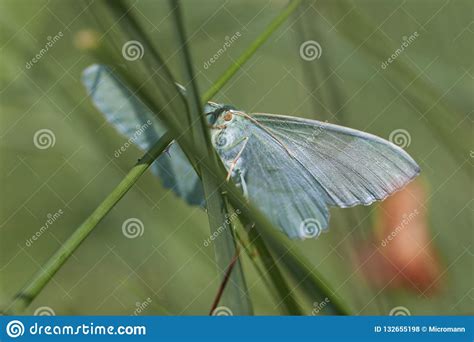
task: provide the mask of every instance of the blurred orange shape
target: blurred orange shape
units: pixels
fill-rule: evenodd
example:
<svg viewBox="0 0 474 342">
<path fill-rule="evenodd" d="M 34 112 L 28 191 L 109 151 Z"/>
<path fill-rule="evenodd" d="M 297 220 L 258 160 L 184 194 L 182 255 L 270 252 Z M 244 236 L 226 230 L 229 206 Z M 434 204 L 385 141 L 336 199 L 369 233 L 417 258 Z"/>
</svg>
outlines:
<svg viewBox="0 0 474 342">
<path fill-rule="evenodd" d="M 426 214 L 427 198 L 426 191 L 421 181 L 416 180 L 381 203 L 378 208 L 378 217 L 375 230 L 373 244 L 364 248 L 360 256 L 361 267 L 369 279 L 377 285 L 383 287 L 399 288 L 401 287 L 413 290 L 425 294 L 433 293 L 439 286 L 440 271 L 441 267 L 433 241 L 433 237 L 429 228 Z"/>
</svg>

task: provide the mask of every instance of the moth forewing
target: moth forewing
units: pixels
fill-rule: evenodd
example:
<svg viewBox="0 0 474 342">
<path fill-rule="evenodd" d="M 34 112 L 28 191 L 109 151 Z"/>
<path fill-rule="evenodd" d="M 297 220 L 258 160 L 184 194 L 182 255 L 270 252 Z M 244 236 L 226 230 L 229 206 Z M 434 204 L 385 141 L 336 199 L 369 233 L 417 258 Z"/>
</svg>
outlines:
<svg viewBox="0 0 474 342">
<path fill-rule="evenodd" d="M 419 167 L 407 153 L 389 142 L 378 137 L 359 131 L 344 127 L 316 121 L 278 115 L 262 114 L 249 115 L 244 112 L 232 110 L 233 118 L 222 132 L 226 131 L 227 140 L 235 141 L 237 137 L 249 136 L 244 149 L 217 149 L 229 169 L 237 156 L 240 163 L 238 170 L 244 171 L 238 175 L 247 188 L 249 198 L 257 204 L 282 231 L 295 238 L 303 238 L 314 237 L 327 230 L 329 218 L 329 206 L 349 207 L 359 204 L 367 205 L 377 200 L 383 199 L 406 184 L 419 173 Z M 226 146 L 238 146 L 227 141 Z"/>
</svg>

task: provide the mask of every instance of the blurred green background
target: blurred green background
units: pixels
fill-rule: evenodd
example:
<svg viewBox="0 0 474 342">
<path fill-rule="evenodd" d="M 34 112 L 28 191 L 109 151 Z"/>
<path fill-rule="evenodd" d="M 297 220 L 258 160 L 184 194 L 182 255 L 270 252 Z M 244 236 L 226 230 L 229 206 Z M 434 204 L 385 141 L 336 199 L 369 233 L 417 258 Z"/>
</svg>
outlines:
<svg viewBox="0 0 474 342">
<path fill-rule="evenodd" d="M 393 307 L 402 306 L 417 315 L 473 313 L 473 148 L 473 62 L 474 4 L 470 0 L 446 1 L 371 1 L 314 1 L 303 7 L 284 24 L 215 98 L 216 102 L 228 103 L 248 112 L 264 112 L 294 115 L 342 124 L 387 138 L 396 129 L 405 129 L 412 140 L 406 149 L 422 167 L 422 179 L 429 189 L 425 204 L 429 214 L 428 223 L 442 266 L 436 280 L 442 283 L 440 290 L 430 296 L 405 288 L 375 287 L 359 272 L 353 258 L 373 234 L 376 206 L 332 211 L 331 231 L 316 240 L 291 243 L 306 255 L 337 295 L 349 305 L 355 314 L 387 314 Z M 133 146 L 118 159 L 113 154 L 125 141 L 91 104 L 80 81 L 81 71 L 95 61 L 77 48 L 77 33 L 97 26 L 90 2 L 62 1 L 2 0 L 0 4 L 0 78 L 1 82 L 0 169 L 2 197 L 0 211 L 0 301 L 4 306 L 114 187 L 143 153 Z M 135 314 L 138 307 L 145 307 L 140 314 L 206 315 L 219 285 L 212 247 L 202 246 L 209 232 L 206 214 L 198 208 L 188 206 L 171 192 L 162 187 L 159 180 L 148 171 L 85 241 L 31 305 L 28 313 L 45 306 L 62 315 Z M 200 91 L 206 91 L 213 83 L 288 3 L 280 0 L 200 1 L 182 1 Z M 133 11 L 179 81 L 180 74 L 167 1 L 131 1 Z M 244 268 L 256 314 L 278 315 L 281 311 L 245 256 Z M 122 223 L 132 216 L 144 222 L 144 235 L 130 240 L 122 234 Z M 307 40 L 316 40 L 322 48 L 322 57 L 309 62 L 300 57 L 300 45 Z M 55 145 L 45 149 L 36 148 L 32 138 L 39 129 L 52 130 Z M 420 36 L 392 63 L 382 70 L 381 64 L 415 31 Z M 31 69 L 25 66 L 59 31 L 64 34 Z M 242 35 L 207 69 L 204 65 L 236 31 Z M 30 247 L 25 243 L 60 209 L 63 213 Z M 298 294 L 298 284 L 293 284 L 307 315 L 311 314 L 314 302 Z"/>
</svg>

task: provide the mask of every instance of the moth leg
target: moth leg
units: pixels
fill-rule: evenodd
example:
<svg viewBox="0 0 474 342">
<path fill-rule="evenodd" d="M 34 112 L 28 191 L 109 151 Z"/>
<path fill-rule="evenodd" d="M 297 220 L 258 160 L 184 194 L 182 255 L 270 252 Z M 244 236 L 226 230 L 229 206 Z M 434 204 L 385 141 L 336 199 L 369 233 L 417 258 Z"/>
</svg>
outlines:
<svg viewBox="0 0 474 342">
<path fill-rule="evenodd" d="M 236 156 L 232 161 L 230 165 L 228 173 L 226 179 L 226 181 L 229 181 L 233 171 L 246 146 L 249 139 L 249 137 L 246 137 L 244 138 L 238 142 L 239 144 L 242 140 L 244 141 L 242 147 L 239 151 Z"/>
<path fill-rule="evenodd" d="M 245 181 L 243 172 L 239 172 L 240 182 L 242 189 L 244 197 L 248 200 L 248 189 Z"/>
</svg>

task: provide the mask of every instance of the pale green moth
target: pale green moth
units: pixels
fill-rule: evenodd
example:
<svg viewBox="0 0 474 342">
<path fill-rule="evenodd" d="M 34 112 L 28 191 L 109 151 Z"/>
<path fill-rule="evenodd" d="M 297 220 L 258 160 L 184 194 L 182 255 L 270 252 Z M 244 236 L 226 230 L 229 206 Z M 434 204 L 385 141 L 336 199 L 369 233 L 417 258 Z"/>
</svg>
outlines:
<svg viewBox="0 0 474 342">
<path fill-rule="evenodd" d="M 405 185 L 421 172 L 415 161 L 401 148 L 379 137 L 352 129 L 327 123 L 287 116 L 264 114 L 247 114 L 230 106 L 209 102 L 204 108 L 209 120 L 213 145 L 233 180 L 248 198 L 265 213 L 272 222 L 291 238 L 305 239 L 318 236 L 327 229 L 329 221 L 329 206 L 346 208 L 361 204 L 368 205 L 377 200 L 382 200 Z M 166 130 L 153 113 L 105 66 L 93 65 L 84 71 L 83 81 L 95 105 L 118 130 L 144 150 L 149 149 Z M 168 155 L 164 154 L 152 165 L 152 170 L 163 180 L 164 185 L 191 204 L 205 205 L 200 180 L 177 143 L 173 144 Z M 137 137 L 136 130 L 148 122 L 152 125 Z"/>
</svg>

